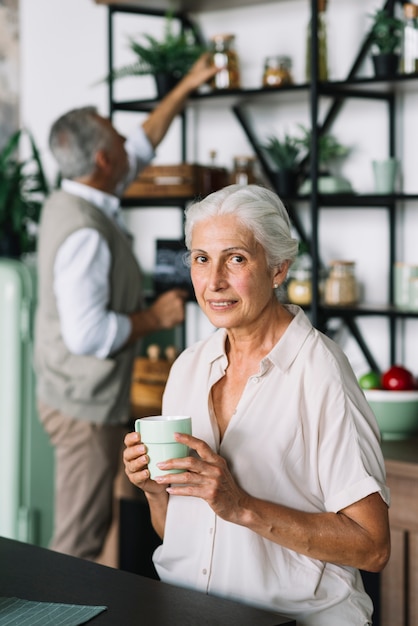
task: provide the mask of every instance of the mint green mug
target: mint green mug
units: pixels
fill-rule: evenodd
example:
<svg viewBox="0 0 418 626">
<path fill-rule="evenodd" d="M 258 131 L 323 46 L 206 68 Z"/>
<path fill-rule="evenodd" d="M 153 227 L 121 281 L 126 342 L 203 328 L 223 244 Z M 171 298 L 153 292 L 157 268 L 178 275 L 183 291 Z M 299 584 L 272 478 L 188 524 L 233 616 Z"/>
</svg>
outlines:
<svg viewBox="0 0 418 626">
<path fill-rule="evenodd" d="M 189 447 L 174 440 L 174 432 L 179 432 L 192 435 L 191 416 L 164 416 L 160 415 L 141 418 L 135 421 L 135 430 L 141 434 L 141 441 L 146 445 L 149 458 L 148 468 L 152 479 L 156 476 L 174 473 L 180 473 L 185 470 L 162 470 L 157 467 L 157 463 L 176 458 L 183 458 L 189 455 Z"/>
</svg>

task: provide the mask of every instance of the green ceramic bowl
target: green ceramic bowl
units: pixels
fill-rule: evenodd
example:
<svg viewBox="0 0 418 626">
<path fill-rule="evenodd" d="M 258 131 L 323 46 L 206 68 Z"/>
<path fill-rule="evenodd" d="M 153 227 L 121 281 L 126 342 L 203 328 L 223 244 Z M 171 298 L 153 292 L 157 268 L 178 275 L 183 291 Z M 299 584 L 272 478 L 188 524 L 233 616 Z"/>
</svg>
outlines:
<svg viewBox="0 0 418 626">
<path fill-rule="evenodd" d="M 375 415 L 383 439 L 404 439 L 418 435 L 418 390 L 408 391 L 366 390 L 365 392 L 366 398 Z"/>
</svg>

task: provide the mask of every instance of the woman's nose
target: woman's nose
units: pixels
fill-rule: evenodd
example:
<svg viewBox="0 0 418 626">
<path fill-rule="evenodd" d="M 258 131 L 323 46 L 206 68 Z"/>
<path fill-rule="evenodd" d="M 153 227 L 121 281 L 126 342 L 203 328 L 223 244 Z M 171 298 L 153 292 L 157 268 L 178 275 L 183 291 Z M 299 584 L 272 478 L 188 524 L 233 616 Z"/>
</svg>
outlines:
<svg viewBox="0 0 418 626">
<path fill-rule="evenodd" d="M 209 281 L 211 289 L 217 290 L 225 286 L 226 282 L 226 278 L 225 269 L 222 264 L 214 264 L 212 267 L 210 277 L 210 281 Z"/>
</svg>

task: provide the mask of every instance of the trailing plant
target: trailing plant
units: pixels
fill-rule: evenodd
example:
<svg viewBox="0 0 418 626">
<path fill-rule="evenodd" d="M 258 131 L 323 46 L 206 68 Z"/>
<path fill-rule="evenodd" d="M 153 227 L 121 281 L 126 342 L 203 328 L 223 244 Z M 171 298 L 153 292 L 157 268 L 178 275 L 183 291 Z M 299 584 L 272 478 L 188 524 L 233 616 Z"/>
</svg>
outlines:
<svg viewBox="0 0 418 626">
<path fill-rule="evenodd" d="M 46 196 L 49 192 L 49 185 L 46 178 L 38 149 L 31 133 L 25 129 L 18 129 L 10 138 L 0 153 L 0 237 L 4 253 L 14 256 L 34 251 L 36 247 L 36 225 L 39 221 L 41 209 Z M 20 160 L 17 155 L 20 142 L 25 135 L 29 141 L 30 155 L 24 160 Z"/>
<path fill-rule="evenodd" d="M 198 43 L 195 33 L 191 28 L 187 28 L 176 34 L 173 28 L 173 16 L 170 12 L 166 17 L 163 37 L 161 41 L 146 32 L 142 34 L 145 44 L 132 37 L 128 37 L 129 48 L 137 57 L 136 61 L 113 71 L 111 75 L 112 80 L 130 76 L 152 74 L 168 74 L 179 79 L 186 74 L 193 64 L 206 49 L 206 48 Z"/>
<path fill-rule="evenodd" d="M 272 162 L 280 170 L 289 170 L 296 169 L 300 160 L 301 148 L 300 141 L 295 137 L 293 137 L 286 133 L 282 140 L 275 136 L 269 136 L 267 143 L 262 146 L 262 147 L 269 156 Z"/>
<path fill-rule="evenodd" d="M 395 17 L 386 9 L 379 9 L 369 16 L 373 19 L 373 23 L 370 35 L 371 37 L 371 43 L 376 47 L 380 54 L 385 54 L 398 53 L 401 45 L 403 24 L 402 20 Z"/>
</svg>

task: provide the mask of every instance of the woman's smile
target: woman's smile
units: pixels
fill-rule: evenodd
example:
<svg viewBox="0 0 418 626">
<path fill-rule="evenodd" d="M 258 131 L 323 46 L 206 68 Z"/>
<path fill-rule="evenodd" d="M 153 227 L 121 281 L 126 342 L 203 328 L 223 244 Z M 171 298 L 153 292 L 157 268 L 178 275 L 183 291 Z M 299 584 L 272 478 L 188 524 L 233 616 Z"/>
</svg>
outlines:
<svg viewBox="0 0 418 626">
<path fill-rule="evenodd" d="M 237 303 L 237 300 L 228 300 L 216 301 L 209 299 L 207 301 L 210 306 L 215 310 L 220 309 L 224 309 L 229 308 Z"/>
</svg>

